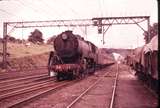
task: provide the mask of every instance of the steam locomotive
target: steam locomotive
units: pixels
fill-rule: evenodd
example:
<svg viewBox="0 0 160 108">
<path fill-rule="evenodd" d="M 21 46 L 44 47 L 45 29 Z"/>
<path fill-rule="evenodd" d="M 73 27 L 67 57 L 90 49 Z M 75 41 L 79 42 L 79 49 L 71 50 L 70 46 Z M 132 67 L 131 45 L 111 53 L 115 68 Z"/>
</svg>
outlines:
<svg viewBox="0 0 160 108">
<path fill-rule="evenodd" d="M 48 71 L 50 76 L 56 76 L 57 80 L 69 79 L 82 78 L 87 74 L 91 74 L 95 72 L 96 65 L 100 62 L 98 62 L 99 56 L 98 58 L 99 53 L 98 53 L 99 51 L 97 47 L 92 43 L 83 39 L 80 35 L 73 34 L 72 31 L 65 31 L 58 35 L 54 40 L 54 49 L 55 51 L 50 53 L 48 64 Z"/>
</svg>

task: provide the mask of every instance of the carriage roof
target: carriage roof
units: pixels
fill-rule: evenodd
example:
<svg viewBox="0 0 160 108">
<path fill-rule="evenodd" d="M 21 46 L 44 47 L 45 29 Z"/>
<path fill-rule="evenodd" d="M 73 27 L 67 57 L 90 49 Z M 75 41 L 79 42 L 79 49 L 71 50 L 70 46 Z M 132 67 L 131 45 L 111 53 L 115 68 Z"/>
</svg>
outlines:
<svg viewBox="0 0 160 108">
<path fill-rule="evenodd" d="M 144 52 L 145 53 L 156 51 L 158 51 L 158 36 L 157 35 L 153 37 L 149 43 L 145 45 Z"/>
</svg>

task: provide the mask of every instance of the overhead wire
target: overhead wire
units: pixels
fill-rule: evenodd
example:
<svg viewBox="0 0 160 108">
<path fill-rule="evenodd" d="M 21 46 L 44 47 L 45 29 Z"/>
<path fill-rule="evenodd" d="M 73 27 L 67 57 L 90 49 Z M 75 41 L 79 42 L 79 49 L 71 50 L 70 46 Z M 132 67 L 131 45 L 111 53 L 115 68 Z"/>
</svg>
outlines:
<svg viewBox="0 0 160 108">
<path fill-rule="evenodd" d="M 20 0 L 17 0 L 18 4 L 19 3 L 24 7 L 31 9 L 33 12 L 37 13 L 38 12 L 39 13 L 37 10 L 30 6 L 25 4 Z"/>
<path fill-rule="evenodd" d="M 52 11 L 49 11 L 49 13 L 51 13 L 53 16 L 58 16 L 58 18 L 61 18 L 63 16 L 59 13 L 59 11 L 54 8 L 54 7 L 52 7 L 51 6 L 47 4 L 48 3 L 42 0 L 38 1 L 41 2 L 41 4 L 45 5 L 45 8 L 47 7 L 49 10 L 52 10 Z M 55 13 L 52 13 L 52 12 L 55 12 Z M 55 13 L 57 13 L 55 14 Z"/>
<path fill-rule="evenodd" d="M 3 9 L 0 9 L 0 11 L 6 14 L 6 15 L 13 16 L 17 18 L 20 18 L 18 16 L 10 12 Z M 6 2 L 5 3 L 9 1 L 10 0 L 2 0 Z"/>
<path fill-rule="evenodd" d="M 40 7 L 44 7 L 42 5 L 38 6 L 39 7 L 35 9 L 34 7 L 38 7 L 32 3 L 27 1 L 27 4 L 30 4 L 26 6 L 23 2 L 19 1 L 19 3 L 20 3 L 27 8 L 33 9 L 31 10 L 34 11 L 36 13 L 41 13 L 41 15 L 44 14 L 42 15 L 46 17 L 43 18 L 51 19 L 49 15 L 48 17 L 48 13 L 51 11 L 47 11 Z M 44 27 L 39 27 L 39 29 L 43 30 Z M 45 3 L 40 3 L 43 4 Z M 37 2 L 39 2 L 38 0 Z M 40 10 L 42 11 L 39 11 Z"/>
<path fill-rule="evenodd" d="M 49 5 L 46 4 L 46 2 L 44 2 L 40 0 L 41 1 L 37 1 L 39 2 L 41 6 L 40 6 L 37 8 L 44 12 L 47 17 L 47 19 L 51 19 L 53 18 L 49 18 L 56 15 L 53 13 L 52 14 L 53 9 L 54 8 L 50 9 Z M 31 2 L 30 4 L 32 4 Z M 33 4 L 33 6 L 34 6 L 34 5 Z M 47 10 L 46 11 L 46 9 L 47 9 Z"/>
<path fill-rule="evenodd" d="M 43 6 L 39 6 L 37 9 L 37 6 L 33 5 L 34 4 L 28 1 L 24 1 L 28 4 L 30 5 L 23 4 L 25 3 L 20 0 L 17 0 L 20 4 L 27 8 L 28 8 L 34 12 L 34 13 L 38 13 L 42 16 L 45 16 L 47 19 L 50 19 L 50 15 L 49 17 L 48 14 L 50 11 L 46 11 L 42 8 L 41 7 Z M 39 2 L 38 0 L 37 2 Z M 35 9 L 35 7 L 36 7 L 36 8 Z M 44 15 L 42 15 L 42 14 L 43 14 Z"/>
<path fill-rule="evenodd" d="M 14 14 L 6 11 L 7 10 L 0 9 L 0 11 L 9 15 L 16 16 Z"/>
<path fill-rule="evenodd" d="M 14 14 L 3 9 L 0 9 L 0 11 L 6 14 L 6 15 L 13 16 L 17 18 L 18 18 L 18 16 Z M 10 31 L 9 29 L 7 34 L 10 35 L 10 33 L 14 31 L 15 29 L 15 27 L 11 28 L 10 27 Z M 6 1 L 7 0 L 5 0 L 5 1 Z"/>
<path fill-rule="evenodd" d="M 46 7 L 50 9 L 48 10 L 53 10 L 48 12 L 54 12 L 56 12 L 54 13 L 51 14 L 54 16 L 55 16 L 55 13 L 56 13 L 56 17 L 58 13 L 59 18 L 60 17 L 63 16 L 57 12 L 60 12 L 58 11 L 54 8 L 52 7 L 42 0 L 38 1 L 41 2 L 44 6 L 45 4 L 45 9 Z M 56 11 L 53 11 L 54 10 Z"/>
<path fill-rule="evenodd" d="M 45 12 L 45 16 L 47 16 L 48 17 L 48 13 L 49 12 L 49 13 L 52 11 L 49 11 L 47 13 L 47 11 L 41 8 L 44 7 L 45 6 L 45 8 L 48 7 L 46 8 L 50 8 L 50 10 L 55 10 L 55 8 L 51 8 L 50 4 L 49 6 L 47 2 L 42 1 L 42 0 L 36 2 L 43 2 L 40 4 L 44 4 L 44 5 L 43 7 L 43 5 L 39 7 L 38 8 L 37 10 L 36 8 L 35 10 L 35 5 L 34 5 L 30 2 L 27 1 L 26 5 L 22 0 L 16 0 L 16 2 L 17 2 L 23 7 L 24 7 L 28 9 L 28 8 L 34 12 L 35 13 L 40 13 L 40 11 L 38 10 L 39 9 L 42 10 L 44 12 L 42 13 L 40 14 L 44 14 Z M 65 4 L 69 4 L 68 3 L 69 2 L 64 3 L 66 8 L 67 7 L 72 11 L 69 11 L 76 15 L 80 14 L 77 12 L 72 8 L 68 5 Z M 15 15 L 11 13 L 8 13 L 8 12 L 4 10 L 0 10 L 1 11 L 6 13 L 10 15 Z M 56 16 L 58 14 L 58 16 L 60 16 L 60 19 L 62 15 L 61 14 L 60 15 L 58 11 L 56 11 Z M 79 28 L 82 30 L 82 29 L 80 26 Z M 65 13 L 64 11 L 63 13 Z M 30 5 L 27 5 L 28 4 Z M 51 17 L 48 18 L 48 20 L 49 18 Z"/>
<path fill-rule="evenodd" d="M 102 16 L 105 16 L 105 7 L 104 9 L 105 5 L 105 1 L 103 0 L 102 1 L 102 5 L 103 3 L 102 8 Z"/>
<path fill-rule="evenodd" d="M 65 2 L 62 4 L 66 4 L 64 5 L 70 9 L 68 10 L 72 10 L 70 11 L 75 15 L 80 15 L 78 12 L 71 7 L 70 6 L 68 3 L 70 2 Z M 87 36 L 84 29 L 86 28 L 83 29 L 82 27 L 78 26 L 76 26 L 77 29 L 81 29 L 80 30 L 85 36 L 87 39 Z M 74 30 L 73 27 L 72 30 Z"/>
<path fill-rule="evenodd" d="M 100 15 L 98 16 L 102 17 L 103 16 L 102 9 L 101 0 L 98 0 L 99 9 Z"/>
<path fill-rule="evenodd" d="M 68 7 L 69 10 L 71 10 L 71 12 L 76 15 L 79 13 L 75 11 L 75 10 L 68 5 L 68 2 L 65 2 L 62 4 L 61 5 L 64 5 L 65 4 L 65 7 Z M 43 0 L 40 1 L 45 5 L 48 7 L 52 9 L 55 10 L 55 8 L 52 8 L 50 7 L 51 6 L 46 3 L 46 2 L 44 2 Z M 62 15 L 61 14 L 57 13 L 58 11 L 56 10 L 55 12 L 56 12 L 56 16 L 58 14 L 60 16 L 60 18 L 65 15 L 64 14 Z M 72 29 L 72 32 L 75 29 L 75 27 L 69 27 L 68 25 L 67 28 L 69 30 L 71 28 Z M 63 11 L 63 13 L 66 13 L 66 12 L 64 12 L 62 9 L 61 11 Z M 65 22 L 62 20 L 62 21 L 65 24 Z M 80 27 L 80 29 L 83 29 Z M 77 27 L 76 27 L 77 28 Z"/>
<path fill-rule="evenodd" d="M 38 1 L 42 3 L 40 4 L 43 4 L 45 7 L 46 8 L 47 6 L 48 10 L 53 10 L 48 12 L 52 14 L 49 15 L 58 16 L 58 18 L 61 18 L 63 15 L 58 12 L 60 11 L 55 8 L 53 7 L 55 6 L 51 7 L 46 1 L 40 0 Z M 58 26 L 58 31 L 59 31 L 61 27 Z M 62 19 L 61 21 L 64 23 L 64 21 Z M 65 13 L 65 12 L 64 11 L 64 13 Z M 53 18 L 54 18 L 54 17 L 53 16 Z M 54 30 L 53 29 L 53 31 L 54 31 Z"/>
</svg>

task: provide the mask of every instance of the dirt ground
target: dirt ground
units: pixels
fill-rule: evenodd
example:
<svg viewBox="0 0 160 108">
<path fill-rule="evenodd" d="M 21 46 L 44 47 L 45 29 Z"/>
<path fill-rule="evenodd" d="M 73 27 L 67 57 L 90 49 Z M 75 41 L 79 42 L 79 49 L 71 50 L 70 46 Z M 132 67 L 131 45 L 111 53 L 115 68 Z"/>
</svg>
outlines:
<svg viewBox="0 0 160 108">
<path fill-rule="evenodd" d="M 133 70 L 131 70 L 125 65 L 120 65 L 120 72 L 119 76 L 117 89 L 115 101 L 115 108 L 157 108 L 158 104 L 158 100 L 144 85 L 137 79 L 138 78 L 129 72 Z"/>
</svg>

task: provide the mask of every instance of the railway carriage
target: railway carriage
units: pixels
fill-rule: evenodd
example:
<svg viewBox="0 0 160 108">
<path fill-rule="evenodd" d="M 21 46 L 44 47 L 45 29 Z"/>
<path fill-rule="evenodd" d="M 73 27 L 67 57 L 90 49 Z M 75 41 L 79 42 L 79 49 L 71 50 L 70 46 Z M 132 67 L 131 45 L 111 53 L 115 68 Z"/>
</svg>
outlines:
<svg viewBox="0 0 160 108">
<path fill-rule="evenodd" d="M 112 56 L 107 53 L 106 52 L 106 51 L 102 49 L 98 49 L 97 63 L 96 63 L 98 68 L 102 68 L 107 66 L 110 65 L 114 64 L 115 62 L 113 55 Z"/>
<path fill-rule="evenodd" d="M 158 92 L 158 36 L 154 36 L 149 43 L 143 46 L 144 47 L 137 48 L 134 50 L 134 54 L 130 56 L 134 56 L 132 58 L 128 59 L 128 63 L 130 61 L 133 61 L 131 66 L 132 66 L 135 71 L 136 71 L 136 75 L 137 75 L 139 79 L 143 80 L 147 85 L 155 91 Z"/>
<path fill-rule="evenodd" d="M 146 44 L 143 51 L 142 60 L 141 58 L 142 69 L 141 69 L 143 73 L 144 75 L 145 73 L 145 80 L 148 86 L 150 87 L 157 92 L 158 92 L 158 36 L 154 36 L 151 40 L 147 45 Z"/>
</svg>

